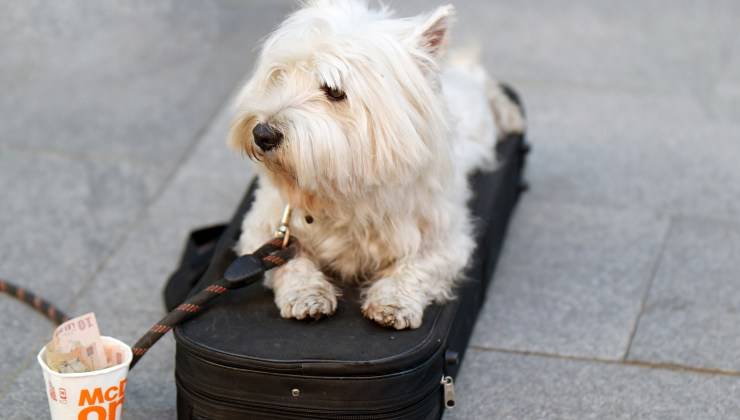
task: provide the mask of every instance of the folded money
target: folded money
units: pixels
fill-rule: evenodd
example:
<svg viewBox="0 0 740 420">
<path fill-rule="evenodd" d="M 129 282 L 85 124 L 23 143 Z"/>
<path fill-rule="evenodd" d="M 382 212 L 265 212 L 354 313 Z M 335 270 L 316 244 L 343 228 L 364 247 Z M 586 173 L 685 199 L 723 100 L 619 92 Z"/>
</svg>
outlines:
<svg viewBox="0 0 740 420">
<path fill-rule="evenodd" d="M 45 358 L 46 364 L 50 369 L 60 373 L 75 373 L 88 372 L 102 369 L 122 363 L 125 355 L 123 350 L 114 345 L 104 345 L 94 313 L 88 313 L 72 319 L 58 326 L 54 332 L 52 341 L 46 345 Z"/>
</svg>

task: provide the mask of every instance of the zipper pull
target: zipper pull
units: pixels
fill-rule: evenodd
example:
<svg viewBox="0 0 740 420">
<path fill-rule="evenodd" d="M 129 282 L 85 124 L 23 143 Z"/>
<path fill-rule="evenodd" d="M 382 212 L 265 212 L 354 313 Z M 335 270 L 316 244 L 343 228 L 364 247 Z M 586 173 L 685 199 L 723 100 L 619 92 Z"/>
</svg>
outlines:
<svg viewBox="0 0 740 420">
<path fill-rule="evenodd" d="M 443 376 L 440 383 L 443 387 L 444 397 L 444 403 L 446 408 L 453 408 L 455 405 L 455 400 L 454 379 L 450 376 Z"/>
</svg>

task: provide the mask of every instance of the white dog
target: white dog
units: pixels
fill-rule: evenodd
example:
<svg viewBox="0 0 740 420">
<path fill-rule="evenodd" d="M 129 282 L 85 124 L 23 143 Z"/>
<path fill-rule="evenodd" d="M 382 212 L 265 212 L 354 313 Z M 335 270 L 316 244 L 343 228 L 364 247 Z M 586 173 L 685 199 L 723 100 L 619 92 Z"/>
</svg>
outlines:
<svg viewBox="0 0 740 420">
<path fill-rule="evenodd" d="M 243 223 L 243 232 L 235 250 L 240 254 L 250 253 L 272 236 L 286 203 L 294 208 L 290 223 L 292 234 L 300 240 L 300 254 L 266 279 L 266 285 L 274 290 L 276 304 L 283 318 L 317 318 L 334 313 L 340 291 L 331 281 L 359 284 L 363 289 L 362 314 L 378 323 L 400 329 L 420 327 L 425 306 L 453 298 L 453 288 L 473 250 L 472 221 L 466 205 L 470 195 L 466 177 L 473 169 L 492 169 L 495 163 L 494 146 L 498 134 L 524 130 L 522 112 L 473 58 L 452 59 L 447 65 L 440 65 L 454 11 L 452 6 L 440 7 L 433 13 L 409 19 L 392 18 L 389 9 L 370 10 L 365 2 L 356 0 L 313 0 L 291 15 L 264 43 L 254 74 L 239 96 L 230 142 L 258 163 L 259 186 L 253 206 Z"/>
</svg>

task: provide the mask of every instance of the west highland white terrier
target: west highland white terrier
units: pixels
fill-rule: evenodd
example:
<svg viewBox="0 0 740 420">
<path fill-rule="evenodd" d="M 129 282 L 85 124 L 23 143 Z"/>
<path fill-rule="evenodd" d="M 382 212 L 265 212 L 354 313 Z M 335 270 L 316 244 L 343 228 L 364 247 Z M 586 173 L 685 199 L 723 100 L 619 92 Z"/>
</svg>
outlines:
<svg viewBox="0 0 740 420">
<path fill-rule="evenodd" d="M 286 204 L 294 208 L 289 227 L 300 242 L 300 254 L 266 278 L 265 284 L 274 290 L 275 302 L 283 318 L 318 318 L 335 313 L 340 289 L 334 284 L 351 283 L 362 287 L 362 311 L 364 316 L 382 325 L 400 329 L 420 327 L 426 306 L 454 298 L 453 289 L 474 249 L 472 220 L 466 204 L 470 196 L 467 175 L 477 169 L 489 170 L 495 167 L 494 144 L 498 135 L 524 130 L 522 111 L 498 84 L 489 79 L 473 54 L 454 54 L 442 64 L 455 9 L 450 4 L 415 18 L 394 18 L 388 8 L 373 10 L 360 0 L 316 0 L 307 2 L 283 22 L 265 41 L 253 74 L 238 97 L 230 144 L 257 162 L 259 185 L 252 209 L 245 218 L 236 250 L 239 255 L 249 253 L 271 238 Z"/>
</svg>

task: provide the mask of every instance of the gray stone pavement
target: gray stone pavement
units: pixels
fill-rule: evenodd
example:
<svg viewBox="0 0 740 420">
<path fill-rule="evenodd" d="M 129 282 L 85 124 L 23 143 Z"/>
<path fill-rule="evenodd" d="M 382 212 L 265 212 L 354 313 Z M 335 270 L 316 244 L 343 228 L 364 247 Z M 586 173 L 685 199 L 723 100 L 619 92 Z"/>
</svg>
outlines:
<svg viewBox="0 0 740 420">
<path fill-rule="evenodd" d="M 517 209 L 501 261 L 457 385 L 458 405 L 446 419 L 740 419 L 740 221 L 740 42 L 737 33 L 740 5 L 733 1 L 505 2 L 458 0 L 458 41 L 477 40 L 489 69 L 520 89 L 528 107 L 532 153 L 527 175 L 532 187 Z M 293 4 L 289 1 L 130 1 L 114 3 L 28 1 L 6 4 L 0 17 L 0 186 L 4 204 L 0 216 L 0 275 L 21 282 L 73 312 L 95 310 L 106 333 L 130 342 L 162 314 L 159 289 L 176 262 L 184 234 L 191 228 L 228 218 L 251 175 L 243 159 L 224 147 L 229 117 L 227 100 L 250 69 L 254 46 Z M 33 353 L 49 338 L 51 325 L 21 304 L 0 296 L 0 327 L 4 356 L 0 361 L 0 419 L 42 419 L 49 413 Z M 131 376 L 127 394 L 126 419 L 174 418 L 173 343 L 169 338 L 154 348 Z M 415 0 L 391 3 L 405 14 L 433 8 L 434 2 Z"/>
</svg>

